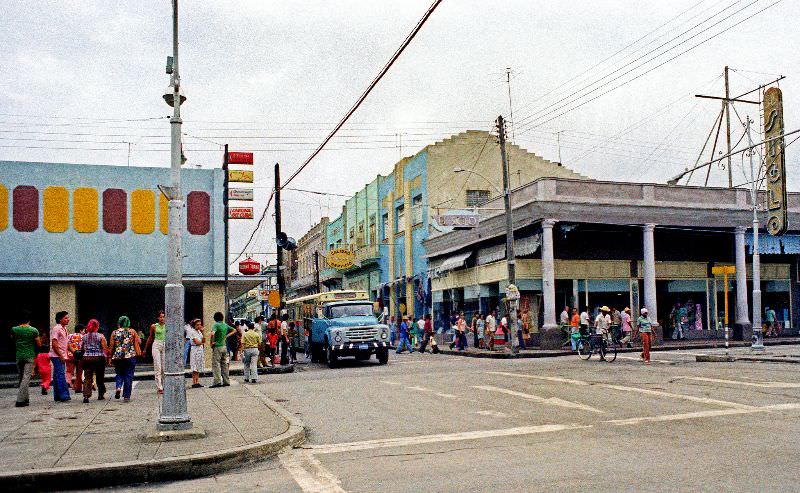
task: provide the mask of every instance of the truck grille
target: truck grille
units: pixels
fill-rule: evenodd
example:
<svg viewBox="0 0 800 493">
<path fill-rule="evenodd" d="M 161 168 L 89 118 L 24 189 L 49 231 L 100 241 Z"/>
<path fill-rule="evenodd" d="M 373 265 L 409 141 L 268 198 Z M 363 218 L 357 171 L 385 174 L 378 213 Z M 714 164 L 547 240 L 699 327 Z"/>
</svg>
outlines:
<svg viewBox="0 0 800 493">
<path fill-rule="evenodd" d="M 373 341 L 377 339 L 378 329 L 373 327 L 365 327 L 361 328 L 351 328 L 346 331 L 346 336 L 350 342 L 356 342 Z"/>
</svg>

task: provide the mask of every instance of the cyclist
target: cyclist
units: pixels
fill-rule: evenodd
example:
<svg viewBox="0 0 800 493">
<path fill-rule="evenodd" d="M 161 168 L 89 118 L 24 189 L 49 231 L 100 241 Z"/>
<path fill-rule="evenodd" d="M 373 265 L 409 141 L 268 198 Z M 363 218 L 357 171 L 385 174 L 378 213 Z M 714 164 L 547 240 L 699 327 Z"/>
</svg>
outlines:
<svg viewBox="0 0 800 493">
<path fill-rule="evenodd" d="M 604 336 L 604 337 L 608 334 L 611 324 L 610 309 L 605 305 L 601 307 L 600 312 L 595 319 L 594 326 L 596 335 Z"/>
</svg>

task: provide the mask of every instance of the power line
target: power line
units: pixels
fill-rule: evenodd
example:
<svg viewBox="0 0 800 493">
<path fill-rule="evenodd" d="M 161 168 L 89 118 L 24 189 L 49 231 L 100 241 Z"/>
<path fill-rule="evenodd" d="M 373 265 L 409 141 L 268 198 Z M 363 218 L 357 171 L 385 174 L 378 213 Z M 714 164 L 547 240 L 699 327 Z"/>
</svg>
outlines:
<svg viewBox="0 0 800 493">
<path fill-rule="evenodd" d="M 311 162 L 342 127 L 352 115 L 360 106 L 372 90 L 388 71 L 419 31 L 441 2 L 443 0 L 435 0 L 414 28 L 399 47 L 351 108 L 341 120 L 317 148 L 298 169 L 293 172 L 280 188 L 287 185 Z"/>
</svg>

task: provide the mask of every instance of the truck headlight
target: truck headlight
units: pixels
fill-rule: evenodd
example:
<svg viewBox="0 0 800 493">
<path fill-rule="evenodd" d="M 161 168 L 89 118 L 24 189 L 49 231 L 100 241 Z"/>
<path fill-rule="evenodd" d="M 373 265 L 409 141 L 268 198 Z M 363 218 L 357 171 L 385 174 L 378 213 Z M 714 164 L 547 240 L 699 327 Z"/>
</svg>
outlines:
<svg viewBox="0 0 800 493">
<path fill-rule="evenodd" d="M 384 331 L 384 332 L 381 333 L 381 338 L 383 339 L 387 339 L 388 337 L 388 333 Z"/>
</svg>

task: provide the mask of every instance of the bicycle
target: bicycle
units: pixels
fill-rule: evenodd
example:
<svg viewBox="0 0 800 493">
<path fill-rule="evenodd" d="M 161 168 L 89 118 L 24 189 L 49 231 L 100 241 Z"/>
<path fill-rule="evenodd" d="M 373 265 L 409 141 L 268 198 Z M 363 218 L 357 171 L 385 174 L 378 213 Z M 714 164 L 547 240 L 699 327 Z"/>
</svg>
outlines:
<svg viewBox="0 0 800 493">
<path fill-rule="evenodd" d="M 589 360 L 594 353 L 597 353 L 600 359 L 607 362 L 614 362 L 617 356 L 617 347 L 619 343 L 615 341 L 613 335 L 607 333 L 607 337 L 600 334 L 584 335 L 582 333 L 577 342 L 577 352 L 579 357 L 583 360 Z"/>
</svg>

